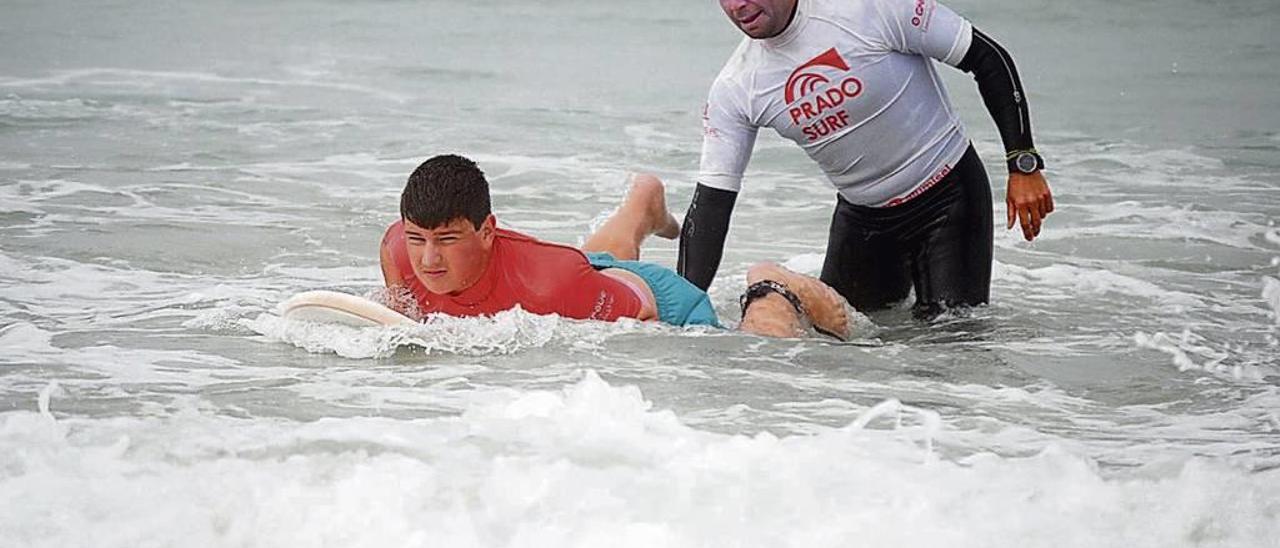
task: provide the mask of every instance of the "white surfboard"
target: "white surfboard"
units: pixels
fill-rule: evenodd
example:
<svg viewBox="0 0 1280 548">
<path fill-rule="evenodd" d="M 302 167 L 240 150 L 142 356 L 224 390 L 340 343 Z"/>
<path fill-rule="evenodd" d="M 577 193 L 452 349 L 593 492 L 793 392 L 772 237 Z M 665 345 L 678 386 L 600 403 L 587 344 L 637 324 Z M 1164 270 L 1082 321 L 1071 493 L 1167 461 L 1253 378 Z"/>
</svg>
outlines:
<svg viewBox="0 0 1280 548">
<path fill-rule="evenodd" d="M 416 323 L 412 319 L 381 304 L 358 296 L 328 290 L 317 290 L 296 294 L 281 305 L 283 319 L 328 324 L 337 324 L 361 327 L 407 325 Z"/>
</svg>

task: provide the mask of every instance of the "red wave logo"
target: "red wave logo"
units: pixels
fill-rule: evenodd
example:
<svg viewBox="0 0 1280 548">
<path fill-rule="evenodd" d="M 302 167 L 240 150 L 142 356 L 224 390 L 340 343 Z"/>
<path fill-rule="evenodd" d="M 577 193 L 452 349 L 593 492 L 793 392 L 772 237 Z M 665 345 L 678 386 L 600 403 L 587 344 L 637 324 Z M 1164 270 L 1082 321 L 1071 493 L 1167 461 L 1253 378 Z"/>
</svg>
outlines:
<svg viewBox="0 0 1280 548">
<path fill-rule="evenodd" d="M 788 105 L 792 103 L 797 99 L 806 96 L 820 86 L 831 83 L 829 79 L 819 72 L 806 70 L 821 67 L 828 67 L 848 72 L 851 69 L 835 48 L 831 48 L 797 68 L 792 72 L 787 81 L 785 91 L 785 99 Z"/>
</svg>

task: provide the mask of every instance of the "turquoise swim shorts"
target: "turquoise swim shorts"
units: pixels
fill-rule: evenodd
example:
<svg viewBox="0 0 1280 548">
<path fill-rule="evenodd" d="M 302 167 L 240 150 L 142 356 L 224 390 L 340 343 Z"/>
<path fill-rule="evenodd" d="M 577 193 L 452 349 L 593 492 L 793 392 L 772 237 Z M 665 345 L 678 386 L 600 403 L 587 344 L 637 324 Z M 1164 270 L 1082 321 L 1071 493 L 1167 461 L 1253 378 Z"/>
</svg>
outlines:
<svg viewBox="0 0 1280 548">
<path fill-rule="evenodd" d="M 670 269 L 653 263 L 618 259 L 608 252 L 591 252 L 585 253 L 591 265 L 598 270 L 609 268 L 619 268 L 636 274 L 647 283 L 655 296 L 660 321 L 676 326 L 695 325 L 706 325 L 721 327 L 714 309 L 706 292 L 700 289 Z"/>
</svg>

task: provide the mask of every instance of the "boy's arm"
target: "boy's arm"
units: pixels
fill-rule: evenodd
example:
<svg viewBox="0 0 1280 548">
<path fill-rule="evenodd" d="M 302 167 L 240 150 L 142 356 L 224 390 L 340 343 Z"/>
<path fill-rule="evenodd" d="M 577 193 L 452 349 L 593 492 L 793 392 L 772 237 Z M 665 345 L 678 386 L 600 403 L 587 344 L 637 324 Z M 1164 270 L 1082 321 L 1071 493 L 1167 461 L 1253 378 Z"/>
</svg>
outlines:
<svg viewBox="0 0 1280 548">
<path fill-rule="evenodd" d="M 380 246 L 380 263 L 385 285 L 389 288 L 404 287 L 405 283 L 395 263 L 386 238 L 385 237 Z"/>
<path fill-rule="evenodd" d="M 385 285 L 388 289 L 383 300 L 385 305 L 407 316 L 416 318 L 420 316 L 420 312 L 417 307 L 416 300 L 412 292 L 410 281 L 405 279 L 401 265 L 397 264 L 397 250 L 401 251 L 399 259 L 404 262 L 404 237 L 401 223 L 397 222 L 391 225 L 386 232 L 380 244 L 380 265 Z"/>
</svg>

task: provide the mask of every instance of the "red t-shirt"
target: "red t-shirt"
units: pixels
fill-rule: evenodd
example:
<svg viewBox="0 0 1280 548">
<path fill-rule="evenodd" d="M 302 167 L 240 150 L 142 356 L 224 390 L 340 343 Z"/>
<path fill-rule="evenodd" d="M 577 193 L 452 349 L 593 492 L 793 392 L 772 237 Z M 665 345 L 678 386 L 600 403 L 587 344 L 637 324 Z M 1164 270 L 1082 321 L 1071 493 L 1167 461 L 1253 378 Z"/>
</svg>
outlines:
<svg viewBox="0 0 1280 548">
<path fill-rule="evenodd" d="M 558 314 L 567 318 L 613 321 L 621 317 L 638 317 L 642 304 L 639 296 L 623 282 L 595 270 L 581 251 L 571 247 L 541 241 L 514 231 L 497 229 L 492 249 L 493 254 L 485 272 L 474 285 L 456 294 L 438 294 L 430 292 L 416 276 L 408 258 L 402 220 L 390 225 L 382 242 L 390 251 L 395 266 L 424 313 L 443 313 L 454 316 L 471 316 L 490 315 L 519 306 L 534 314 Z"/>
</svg>

